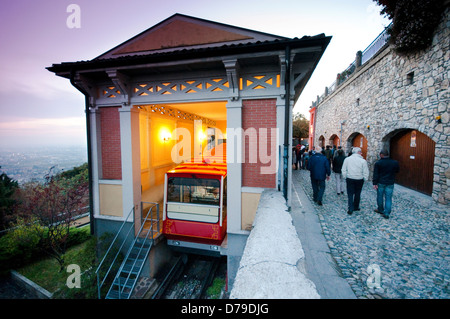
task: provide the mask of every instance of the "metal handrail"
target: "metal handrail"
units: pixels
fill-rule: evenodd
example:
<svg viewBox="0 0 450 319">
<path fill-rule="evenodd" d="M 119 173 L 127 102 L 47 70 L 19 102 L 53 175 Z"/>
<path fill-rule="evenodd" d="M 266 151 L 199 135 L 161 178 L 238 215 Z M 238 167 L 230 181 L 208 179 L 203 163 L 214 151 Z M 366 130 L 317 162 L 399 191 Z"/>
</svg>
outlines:
<svg viewBox="0 0 450 319">
<path fill-rule="evenodd" d="M 118 237 L 126 223 L 127 223 L 129 218 L 132 213 L 134 214 L 135 208 L 133 207 L 125 219 L 115 236 L 108 249 L 104 255 L 95 272 L 97 277 L 98 294 L 98 298 L 101 299 L 101 288 L 105 282 L 105 281 L 112 269 L 119 255 L 121 250 L 129 236 L 131 231 L 135 228 L 131 226 L 127 233 L 121 244 L 119 249 L 110 265 L 110 266 L 103 279 L 100 284 L 100 272 L 99 272 L 108 255 L 112 248 L 115 244 Z M 132 226 L 134 226 L 134 222 L 133 220 Z"/>
<path fill-rule="evenodd" d="M 389 31 L 392 27 L 392 23 L 390 23 L 369 45 L 362 53 L 361 62 L 361 64 L 363 64 L 373 57 L 382 48 L 388 43 L 390 36 Z"/>
<path fill-rule="evenodd" d="M 390 37 L 389 33 L 389 29 L 393 26 L 391 22 L 362 52 L 361 57 L 361 65 L 365 64 L 368 61 L 384 48 L 388 43 Z M 341 84 L 345 82 L 356 69 L 356 61 L 353 61 L 345 70 L 339 73 L 344 75 L 333 82 L 328 88 L 327 94 L 323 94 L 319 97 L 317 101 L 313 101 L 312 107 L 317 106 L 329 95 L 334 92 L 337 87 Z"/>
<path fill-rule="evenodd" d="M 156 205 L 157 211 L 157 220 L 159 221 L 159 203 L 148 203 L 153 204 L 150 208 L 145 217 L 141 223 L 141 226 L 135 238 L 128 251 L 124 260 L 127 260 L 135 244 L 139 238 L 145 224 L 150 215 L 150 227 L 147 231 L 146 235 L 142 238 L 143 240 L 136 256 L 140 256 L 145 243 L 151 233 L 153 240 L 153 227 L 152 210 Z M 126 284 L 130 278 L 132 272 L 139 258 L 136 258 L 133 263 L 133 264 L 130 268 L 130 272 L 124 282 L 123 288 L 121 288 L 120 275 L 119 278 L 118 286 L 119 296 L 119 300 L 123 292 L 126 287 Z M 130 287 L 130 296 L 136 284 L 142 270 L 142 268 L 137 275 L 136 273 L 136 279 L 132 287 Z M 124 266 L 123 263 L 118 272 L 120 274 Z M 143 206 L 141 202 L 141 217 L 142 215 Z M 156 231 L 159 232 L 159 227 Z"/>
</svg>

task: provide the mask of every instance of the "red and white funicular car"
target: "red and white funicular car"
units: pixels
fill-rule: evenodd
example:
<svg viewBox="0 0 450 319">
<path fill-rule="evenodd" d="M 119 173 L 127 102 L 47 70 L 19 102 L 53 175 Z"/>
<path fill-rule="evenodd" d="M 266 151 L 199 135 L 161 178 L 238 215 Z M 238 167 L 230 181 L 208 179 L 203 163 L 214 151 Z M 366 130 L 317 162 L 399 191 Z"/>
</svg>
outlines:
<svg viewBox="0 0 450 319">
<path fill-rule="evenodd" d="M 198 162 L 194 161 L 181 164 L 166 173 L 165 182 L 163 220 L 163 234 L 167 237 L 169 245 L 215 252 L 219 252 L 220 246 L 225 238 L 227 226 L 227 166 L 225 161 L 218 163 L 203 160 Z"/>
</svg>

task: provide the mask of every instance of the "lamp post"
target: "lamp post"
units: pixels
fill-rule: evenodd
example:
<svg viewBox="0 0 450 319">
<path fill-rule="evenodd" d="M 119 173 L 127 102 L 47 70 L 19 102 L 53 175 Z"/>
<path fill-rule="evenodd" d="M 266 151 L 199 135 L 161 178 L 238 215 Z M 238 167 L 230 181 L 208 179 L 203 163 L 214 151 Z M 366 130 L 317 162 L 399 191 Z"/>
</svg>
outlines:
<svg viewBox="0 0 450 319">
<path fill-rule="evenodd" d="M 339 146 L 343 146 L 341 145 L 342 141 L 342 135 L 343 125 L 345 125 L 346 121 L 345 119 L 343 122 L 342 120 L 340 124 L 341 126 L 340 131 L 340 135 Z"/>
</svg>

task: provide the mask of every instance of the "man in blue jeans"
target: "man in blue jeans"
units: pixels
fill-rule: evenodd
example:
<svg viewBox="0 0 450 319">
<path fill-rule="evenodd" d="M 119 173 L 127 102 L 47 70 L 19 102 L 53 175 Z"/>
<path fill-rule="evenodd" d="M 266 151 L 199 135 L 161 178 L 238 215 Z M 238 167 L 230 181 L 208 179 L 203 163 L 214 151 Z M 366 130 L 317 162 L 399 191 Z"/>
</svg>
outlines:
<svg viewBox="0 0 450 319">
<path fill-rule="evenodd" d="M 398 161 L 391 159 L 387 150 L 382 150 L 380 153 L 380 160 L 376 162 L 374 166 L 373 181 L 373 186 L 377 191 L 377 204 L 378 208 L 374 211 L 381 214 L 384 218 L 388 219 L 391 212 L 392 206 L 392 198 L 394 186 L 395 174 L 399 172 L 399 165 Z"/>
</svg>

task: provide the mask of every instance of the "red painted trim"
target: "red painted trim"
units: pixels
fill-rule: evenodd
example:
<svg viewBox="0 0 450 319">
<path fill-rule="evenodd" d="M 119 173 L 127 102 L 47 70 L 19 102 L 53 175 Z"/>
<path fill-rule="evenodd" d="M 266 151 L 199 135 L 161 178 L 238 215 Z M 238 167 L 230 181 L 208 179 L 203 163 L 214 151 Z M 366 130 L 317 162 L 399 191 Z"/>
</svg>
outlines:
<svg viewBox="0 0 450 319">
<path fill-rule="evenodd" d="M 219 223 L 207 223 L 169 219 L 163 220 L 163 233 L 167 238 L 171 239 L 175 239 L 188 241 L 195 242 L 205 242 L 205 240 L 209 242 L 221 243 L 226 235 L 227 223 L 226 217 L 223 222 L 222 227 L 219 226 Z"/>
</svg>

